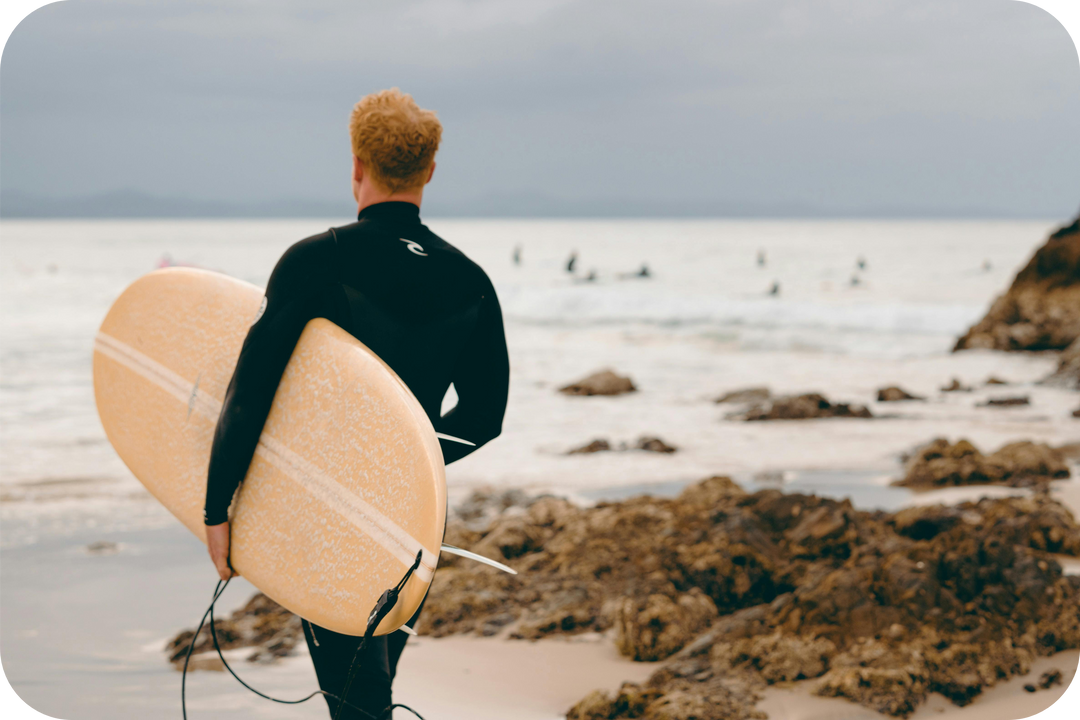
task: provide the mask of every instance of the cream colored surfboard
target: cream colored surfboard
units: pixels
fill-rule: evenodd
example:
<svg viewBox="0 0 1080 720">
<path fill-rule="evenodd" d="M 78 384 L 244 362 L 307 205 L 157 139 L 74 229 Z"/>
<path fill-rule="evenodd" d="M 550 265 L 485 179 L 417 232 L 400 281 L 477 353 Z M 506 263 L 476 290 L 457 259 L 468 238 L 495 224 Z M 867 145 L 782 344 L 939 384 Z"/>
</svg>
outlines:
<svg viewBox="0 0 1080 720">
<path fill-rule="evenodd" d="M 234 568 L 271 598 L 307 620 L 343 634 L 363 635 L 369 614 L 381 593 L 397 584 L 420 551 L 423 560 L 377 632 L 384 635 L 402 625 L 418 609 L 435 571 L 445 523 L 446 495 L 443 457 L 432 425 L 417 400 L 393 371 L 356 339 L 326 319 L 309 321 L 285 370 L 250 469 L 232 506 L 232 559 Z M 141 483 L 199 538 L 206 542 L 202 516 L 211 443 L 222 401 L 247 331 L 259 312 L 264 293 L 253 285 L 217 273 L 189 268 L 168 268 L 139 278 L 114 302 L 94 342 L 93 376 L 98 411 L 110 443 Z"/>
</svg>

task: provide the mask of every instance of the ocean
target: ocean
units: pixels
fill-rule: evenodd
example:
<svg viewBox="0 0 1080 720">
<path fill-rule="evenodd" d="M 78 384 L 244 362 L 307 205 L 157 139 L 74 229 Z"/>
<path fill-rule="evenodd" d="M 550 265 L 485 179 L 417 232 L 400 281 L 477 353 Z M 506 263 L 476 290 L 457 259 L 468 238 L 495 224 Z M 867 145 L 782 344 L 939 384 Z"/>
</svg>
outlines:
<svg viewBox="0 0 1080 720">
<path fill-rule="evenodd" d="M 902 453 L 936 435 L 964 436 L 991 446 L 1022 437 L 1058 441 L 1075 430 L 1065 411 L 1073 394 L 1029 385 L 1052 368 L 1052 356 L 949 352 L 956 337 L 977 319 L 1054 226 L 1049 222 L 613 220 L 432 220 L 428 225 L 483 266 L 494 281 L 503 309 L 512 364 L 511 396 L 502 437 L 448 470 L 452 502 L 483 486 L 557 493 L 589 501 L 643 491 L 672 492 L 691 480 L 722 472 L 752 486 L 765 476 L 883 508 L 904 502 L 909 494 L 886 486 Z M 0 483 L 4 546 L 33 542 L 40 534 L 84 527 L 142 527 L 170 522 L 116 457 L 96 420 L 91 379 L 91 340 L 111 301 L 134 279 L 166 262 L 194 264 L 264 285 L 277 259 L 291 243 L 341 221 L 303 220 L 4 221 L 0 227 Z M 711 402 L 722 391 L 763 384 L 778 392 L 820 391 L 832 399 L 874 405 L 876 388 L 894 384 L 930 398 L 930 402 L 883 408 L 886 420 L 751 424 L 724 419 L 729 409 Z M 558 387 L 606 366 L 631 377 L 639 392 L 617 398 L 576 398 L 557 394 Z M 1038 397 L 1030 408 L 1000 411 L 974 408 L 985 393 L 979 384 L 996 373 Z M 636 451 L 567 456 L 565 451 L 601 437 L 617 446 L 647 435 L 660 437 L 679 451 L 665 456 Z M 974 394 L 941 395 L 935 391 L 954 375 L 981 388 Z M 577 255 L 575 274 L 565 271 L 571 252 Z M 650 277 L 633 277 L 645 264 Z"/>
</svg>

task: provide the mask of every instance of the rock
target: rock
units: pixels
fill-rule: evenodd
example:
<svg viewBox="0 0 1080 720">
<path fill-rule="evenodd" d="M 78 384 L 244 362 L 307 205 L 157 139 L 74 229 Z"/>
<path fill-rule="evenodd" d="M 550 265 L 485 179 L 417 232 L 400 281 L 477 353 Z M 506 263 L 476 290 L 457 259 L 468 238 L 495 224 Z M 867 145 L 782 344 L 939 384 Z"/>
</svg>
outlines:
<svg viewBox="0 0 1080 720">
<path fill-rule="evenodd" d="M 940 392 L 969 392 L 973 389 L 968 386 L 964 386 L 959 379 L 954 377 L 949 384 L 940 388 Z"/>
<path fill-rule="evenodd" d="M 1079 407 L 1071 413 L 1074 418 L 1080 418 L 1080 407 Z"/>
<path fill-rule="evenodd" d="M 454 508 L 452 512 L 455 519 L 462 521 L 468 526 L 483 528 L 490 524 L 494 519 L 512 508 L 527 508 L 536 500 L 519 489 L 514 488 L 505 490 L 500 490 L 493 488 L 481 488 L 473 491 L 469 497 Z M 440 562 L 445 562 L 445 556 Z"/>
<path fill-rule="evenodd" d="M 877 391 L 877 398 L 878 402 L 894 402 L 908 400 L 925 400 L 925 398 L 913 395 L 902 389 L 896 386 L 892 386 L 880 389 Z"/>
<path fill-rule="evenodd" d="M 560 388 L 559 392 L 570 395 L 592 396 L 597 395 L 618 395 L 636 391 L 636 388 L 630 378 L 620 376 L 608 368 L 591 375 L 583 379 Z"/>
<path fill-rule="evenodd" d="M 925 489 L 976 484 L 1003 484 L 1015 487 L 1028 487 L 1071 476 L 1062 452 L 1046 445 L 1024 441 L 1008 444 L 989 456 L 984 455 L 966 439 L 953 444 L 942 438 L 938 438 L 919 450 L 908 461 L 904 478 L 893 485 Z"/>
<path fill-rule="evenodd" d="M 930 692 L 940 692 L 956 704 L 967 704 L 994 683 L 1027 672 L 1033 658 L 1080 646 L 1080 577 L 1064 575 L 1055 555 L 1080 556 L 1080 527 L 1069 510 L 1046 494 L 908 509 L 895 513 L 859 511 L 846 502 L 770 489 L 748 494 L 728 478 L 712 477 L 686 488 L 678 498 L 641 497 L 583 508 L 553 497 L 538 499 L 522 513 L 499 517 L 484 531 L 448 529 L 448 537 L 461 537 L 467 548 L 503 556 L 520 574 L 513 577 L 481 565 L 463 563 L 439 569 L 418 628 L 421 634 L 498 634 L 524 639 L 610 630 L 624 653 L 659 663 L 645 685 L 624 685 L 615 696 L 593 692 L 570 711 L 574 718 L 753 718 L 757 688 L 817 676 L 820 694 L 844 698 L 898 717 L 914 712 Z M 1046 459 L 1044 451 L 1022 443 L 981 459 L 1016 463 L 1011 472 Z M 969 445 L 940 442 L 934 459 L 970 459 L 979 452 Z"/>
<path fill-rule="evenodd" d="M 712 665 L 727 668 L 752 667 L 770 684 L 816 678 L 824 674 L 829 669 L 829 659 L 836 654 L 836 646 L 828 640 L 820 638 L 788 636 L 778 631 L 771 634 L 743 639 L 728 643 L 716 643 L 710 650 Z"/>
<path fill-rule="evenodd" d="M 832 659 L 832 668 L 815 689 L 816 694 L 825 697 L 842 697 L 886 715 L 905 717 L 913 712 L 926 699 L 930 684 L 925 664 L 917 654 L 906 648 L 894 649 L 878 641 L 868 639 L 853 645 L 848 651 Z"/>
<path fill-rule="evenodd" d="M 893 526 L 898 533 L 916 540 L 929 540 L 946 531 L 950 530 L 962 521 L 961 514 L 952 507 L 936 506 L 917 506 L 900 510 L 893 516 L 892 521 Z"/>
<path fill-rule="evenodd" d="M 512 516 L 497 519 L 483 538 L 472 546 L 474 551 L 482 555 L 502 561 L 518 557 L 541 547 L 548 534 L 542 528 L 538 528 L 526 518 L 521 516 Z"/>
<path fill-rule="evenodd" d="M 613 697 L 602 691 L 595 691 L 579 702 L 567 712 L 566 720 L 619 720 L 633 718 L 643 720 L 750 720 L 765 719 L 767 715 L 753 708 L 757 698 L 753 693 L 740 688 L 734 691 L 722 682 L 714 682 L 708 693 L 688 691 L 684 689 L 673 689 L 665 693 L 655 688 L 645 687 L 632 683 L 624 683 Z"/>
<path fill-rule="evenodd" d="M 214 628 L 222 651 L 240 648 L 253 648 L 254 652 L 247 659 L 251 662 L 268 663 L 288 655 L 303 638 L 303 633 L 300 618 L 282 607 L 262 593 L 257 593 L 243 607 L 232 613 L 228 619 L 215 619 Z M 165 651 L 176 669 L 181 669 L 194 633 L 192 630 L 184 630 L 167 643 Z M 204 627 L 196 641 L 191 660 L 203 653 L 215 653 L 209 627 Z M 214 656 L 200 657 L 196 668 L 220 670 L 220 661 Z"/>
<path fill-rule="evenodd" d="M 980 407 L 1006 407 L 1025 406 L 1030 405 L 1030 398 L 1026 396 L 991 398 L 984 403 L 979 404 Z"/>
<path fill-rule="evenodd" d="M 667 454 L 675 453 L 677 448 L 669 445 L 659 438 L 644 436 L 639 438 L 635 446 L 635 449 L 658 453 Z"/>
<path fill-rule="evenodd" d="M 772 396 L 769 387 L 750 387 L 728 392 L 714 400 L 718 404 L 730 403 L 735 404 L 758 403 L 766 401 Z"/>
<path fill-rule="evenodd" d="M 669 445 L 659 438 L 647 436 L 641 436 L 631 449 L 626 443 L 620 443 L 619 449 L 624 451 L 629 449 L 668 454 L 676 452 L 677 448 Z M 578 454 L 587 454 L 610 451 L 614 449 L 608 440 L 601 438 L 592 441 L 586 445 L 571 450 L 565 453 L 569 455 Z"/>
<path fill-rule="evenodd" d="M 1008 385 L 1008 382 L 995 376 L 991 376 L 983 383 L 986 385 Z"/>
<path fill-rule="evenodd" d="M 629 597 L 622 598 L 615 606 L 614 621 L 616 632 L 616 646 L 622 654 L 639 661 L 652 661 L 666 658 L 683 647 L 687 641 L 706 628 L 717 615 L 716 605 L 696 587 L 691 592 L 673 599 L 665 595 L 655 594 L 639 600 Z"/>
<path fill-rule="evenodd" d="M 1058 669 L 1051 669 L 1041 675 L 1038 685 L 1039 688 L 1045 690 L 1057 685 L 1061 685 L 1063 676 L 1061 671 Z"/>
<path fill-rule="evenodd" d="M 769 405 L 752 408 L 740 417 L 747 421 L 809 419 L 838 417 L 857 418 L 871 418 L 872 414 L 864 406 L 842 403 L 833 404 L 820 394 L 813 393 L 804 395 L 775 398 Z"/>
<path fill-rule="evenodd" d="M 567 452 L 568 455 L 579 454 L 588 454 L 609 451 L 613 448 L 608 440 L 600 438 L 596 439 L 585 445 L 571 450 Z"/>
<path fill-rule="evenodd" d="M 1017 275 L 1006 293 L 995 300 L 985 317 L 972 327 L 957 342 L 954 350 L 977 348 L 1004 350 L 1063 350 L 1080 337 L 1080 217 L 1070 225 L 1056 231 Z"/>
</svg>

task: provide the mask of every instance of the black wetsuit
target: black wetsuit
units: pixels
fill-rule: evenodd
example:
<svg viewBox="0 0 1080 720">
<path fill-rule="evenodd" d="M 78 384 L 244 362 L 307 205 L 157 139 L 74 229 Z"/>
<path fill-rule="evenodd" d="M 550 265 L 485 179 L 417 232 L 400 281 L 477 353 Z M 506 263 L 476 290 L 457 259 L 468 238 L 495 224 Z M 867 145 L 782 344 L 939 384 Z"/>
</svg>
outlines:
<svg viewBox="0 0 1080 720">
<path fill-rule="evenodd" d="M 422 224 L 416 204 L 388 201 L 364 208 L 355 224 L 333 229 L 294 244 L 280 259 L 269 280 L 263 309 L 248 333 L 224 401 L 211 451 L 204 518 L 207 526 L 226 522 L 233 494 L 247 472 L 284 368 L 307 321 L 317 317 L 329 319 L 365 344 L 395 370 L 417 398 L 437 431 L 473 442 L 476 447 L 441 440 L 445 463 L 459 459 L 499 435 L 507 400 L 509 369 L 501 312 L 494 289 L 481 268 Z M 390 688 L 406 635 L 398 631 L 370 642 L 348 700 L 377 716 L 390 702 Z M 304 622 L 304 629 L 321 688 L 340 696 L 359 639 Z M 459 402 L 446 416 L 440 416 L 441 403 L 452 382 Z M 346 707 L 340 718 L 363 718 Z M 328 699 L 332 714 L 337 705 Z"/>
</svg>

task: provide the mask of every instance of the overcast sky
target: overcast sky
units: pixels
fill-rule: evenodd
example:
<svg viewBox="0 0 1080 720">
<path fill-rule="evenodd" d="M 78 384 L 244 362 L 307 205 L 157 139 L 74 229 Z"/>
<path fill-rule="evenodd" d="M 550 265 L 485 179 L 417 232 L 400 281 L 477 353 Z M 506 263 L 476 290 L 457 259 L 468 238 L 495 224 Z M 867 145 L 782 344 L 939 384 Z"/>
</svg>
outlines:
<svg viewBox="0 0 1080 720">
<path fill-rule="evenodd" d="M 532 197 L 608 209 L 617 205 L 736 208 L 809 207 L 844 213 L 948 213 L 1065 218 L 1080 206 L 1080 66 L 1071 38 L 1050 14 L 1015 0 L 655 0 L 510 0 L 166 2 L 71 0 L 39 9 L 14 30 L 0 62 L 0 188 L 41 195 L 74 196 L 128 189 L 159 195 L 247 203 L 285 198 L 350 203 L 347 119 L 352 104 L 366 92 L 397 85 L 440 115 L 446 130 L 428 200 L 439 210 L 484 211 L 529 206 Z"/>
</svg>

